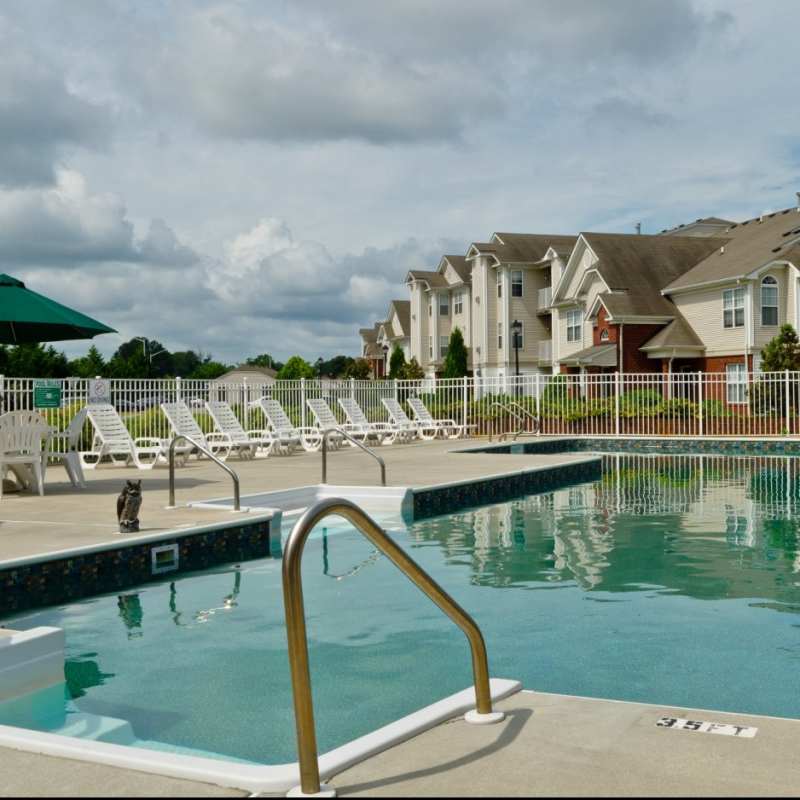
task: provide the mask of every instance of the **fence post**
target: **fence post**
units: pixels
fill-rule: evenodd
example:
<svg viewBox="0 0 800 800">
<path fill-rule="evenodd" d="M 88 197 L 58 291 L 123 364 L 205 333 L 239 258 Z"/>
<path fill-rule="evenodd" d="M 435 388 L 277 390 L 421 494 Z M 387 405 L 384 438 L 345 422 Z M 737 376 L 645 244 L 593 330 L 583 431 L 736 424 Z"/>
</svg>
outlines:
<svg viewBox="0 0 800 800">
<path fill-rule="evenodd" d="M 786 434 L 790 435 L 791 431 L 790 416 L 790 385 L 789 383 L 790 379 L 789 370 L 785 369 L 785 404 Z"/>
<path fill-rule="evenodd" d="M 467 411 L 468 399 L 467 378 L 466 374 L 463 378 L 462 403 L 462 414 L 463 434 L 466 438 L 467 432 L 467 423 L 468 415 Z"/>
<path fill-rule="evenodd" d="M 541 435 L 542 431 L 541 402 L 541 375 L 538 371 L 535 375 L 536 379 L 535 398 L 536 404 L 537 430 L 537 435 Z"/>
<path fill-rule="evenodd" d="M 703 400 L 703 373 L 698 371 L 698 408 L 699 430 L 699 435 L 704 436 Z"/>
<path fill-rule="evenodd" d="M 176 402 L 180 402 L 182 398 L 182 390 L 181 383 L 182 379 L 180 376 L 176 376 L 175 380 L 176 384 Z"/>
<path fill-rule="evenodd" d="M 243 421 L 246 428 L 250 428 L 249 421 L 249 389 L 247 379 L 247 377 L 243 377 L 242 398 L 243 407 L 242 412 Z"/>
<path fill-rule="evenodd" d="M 300 380 L 301 386 L 300 398 L 301 404 L 301 425 L 303 428 L 307 427 L 307 413 L 306 378 L 302 376 Z"/>
<path fill-rule="evenodd" d="M 355 401 L 355 380 L 352 376 L 350 379 L 350 394 L 351 400 Z"/>
<path fill-rule="evenodd" d="M 615 435 L 619 436 L 620 432 L 620 374 L 618 370 L 615 374 Z"/>
</svg>

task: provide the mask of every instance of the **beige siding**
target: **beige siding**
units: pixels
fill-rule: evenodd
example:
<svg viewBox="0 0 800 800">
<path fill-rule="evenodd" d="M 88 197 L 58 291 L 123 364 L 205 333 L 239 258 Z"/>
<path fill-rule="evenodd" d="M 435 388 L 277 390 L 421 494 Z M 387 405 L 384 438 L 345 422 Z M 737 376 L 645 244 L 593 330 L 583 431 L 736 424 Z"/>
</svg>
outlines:
<svg viewBox="0 0 800 800">
<path fill-rule="evenodd" d="M 598 262 L 591 250 L 586 249 L 581 258 L 579 266 L 576 270 L 569 282 L 565 298 L 574 298 L 583 280 L 585 271 L 592 268 Z"/>
<path fill-rule="evenodd" d="M 787 291 L 787 268 L 776 268 L 762 274 L 753 286 L 754 307 L 753 311 L 754 319 L 754 329 L 755 345 L 757 349 L 761 349 L 778 333 L 780 325 L 784 324 L 792 317 L 787 317 L 787 312 L 791 307 Z M 778 324 L 770 326 L 761 325 L 761 282 L 768 274 L 778 281 Z"/>
<path fill-rule="evenodd" d="M 549 271 L 541 269 L 528 269 L 523 271 L 523 297 L 510 297 L 510 322 L 517 319 L 523 323 L 523 346 L 519 354 L 521 364 L 532 365 L 538 365 L 539 341 L 550 339 L 550 333 L 541 316 L 537 312 L 538 290 L 550 285 Z M 510 352 L 510 359 L 514 358 L 513 347 Z"/>
<path fill-rule="evenodd" d="M 466 345 L 469 348 L 472 342 L 472 332 L 468 323 L 470 315 L 470 301 L 471 303 L 470 291 L 465 287 L 454 287 L 451 294 L 451 326 L 460 328 Z M 455 314 L 454 308 L 455 299 L 459 292 L 463 292 L 463 310 L 461 314 Z"/>
<path fill-rule="evenodd" d="M 746 336 L 746 327 L 723 329 L 723 292 L 725 287 L 714 288 L 675 295 L 672 299 L 677 307 L 706 347 L 706 355 L 725 355 L 743 353 L 747 343 Z"/>
</svg>

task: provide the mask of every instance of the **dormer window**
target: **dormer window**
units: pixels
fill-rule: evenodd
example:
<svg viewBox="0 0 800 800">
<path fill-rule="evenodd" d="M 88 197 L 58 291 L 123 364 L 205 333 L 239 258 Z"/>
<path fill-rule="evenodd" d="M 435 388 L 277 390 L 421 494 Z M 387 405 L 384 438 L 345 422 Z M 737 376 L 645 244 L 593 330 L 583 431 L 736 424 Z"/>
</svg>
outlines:
<svg viewBox="0 0 800 800">
<path fill-rule="evenodd" d="M 778 284 L 776 279 L 772 276 L 765 276 L 761 283 L 761 324 L 764 326 L 778 326 Z"/>
</svg>

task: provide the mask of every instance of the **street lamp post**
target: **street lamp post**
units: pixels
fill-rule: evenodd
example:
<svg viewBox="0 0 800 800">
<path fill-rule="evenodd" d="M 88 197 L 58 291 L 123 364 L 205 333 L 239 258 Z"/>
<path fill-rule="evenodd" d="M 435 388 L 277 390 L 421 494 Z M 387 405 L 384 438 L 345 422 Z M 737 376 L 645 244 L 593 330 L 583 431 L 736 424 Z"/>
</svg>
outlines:
<svg viewBox="0 0 800 800">
<path fill-rule="evenodd" d="M 383 369 L 383 375 L 382 377 L 386 378 L 389 372 L 388 367 L 389 366 L 388 361 L 389 348 L 388 344 L 384 343 L 382 347 L 383 355 L 383 360 L 384 364 Z"/>
<path fill-rule="evenodd" d="M 515 396 L 519 396 L 519 379 L 520 375 L 519 366 L 519 353 L 522 328 L 522 323 L 518 320 L 514 320 L 511 325 L 512 341 L 515 354 L 515 373 L 516 377 L 515 386 Z"/>
</svg>

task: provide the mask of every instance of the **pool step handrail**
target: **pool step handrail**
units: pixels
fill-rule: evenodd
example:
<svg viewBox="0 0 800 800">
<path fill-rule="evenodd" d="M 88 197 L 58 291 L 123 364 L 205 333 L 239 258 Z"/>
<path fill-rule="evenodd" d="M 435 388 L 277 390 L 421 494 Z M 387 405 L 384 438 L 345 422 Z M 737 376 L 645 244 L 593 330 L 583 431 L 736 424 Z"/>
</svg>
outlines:
<svg viewBox="0 0 800 800">
<path fill-rule="evenodd" d="M 302 554 L 311 531 L 326 517 L 334 515 L 345 518 L 446 614 L 466 634 L 471 650 L 477 714 L 471 720 L 489 722 L 499 721 L 504 716 L 499 712 L 493 712 L 489 680 L 488 661 L 484 639 L 477 622 L 429 575 L 358 505 L 343 498 L 329 498 L 320 501 L 306 511 L 294 526 L 284 545 L 282 568 L 282 578 L 289 658 L 296 726 L 296 731 L 302 795 L 311 795 L 320 793 L 320 778 L 311 686 L 301 571 Z"/>
<path fill-rule="evenodd" d="M 341 428 L 328 428 L 323 432 L 321 450 L 321 484 L 327 484 L 327 472 L 328 440 L 331 435 L 335 434 L 344 438 L 374 458 L 380 466 L 381 482 L 382 487 L 387 485 L 386 474 L 386 467 L 384 459 L 376 453 L 369 447 L 346 431 Z"/>
<path fill-rule="evenodd" d="M 169 447 L 169 508 L 175 508 L 175 449 L 178 442 L 182 440 L 192 445 L 229 474 L 233 480 L 234 500 L 234 511 L 241 511 L 240 494 L 240 482 L 238 473 L 220 459 L 207 448 L 187 434 L 177 434 L 171 441 Z"/>
<path fill-rule="evenodd" d="M 513 401 L 502 403 L 498 401 L 491 402 L 490 408 L 495 406 L 514 417 L 523 424 L 513 435 L 512 441 L 515 441 L 522 433 L 526 432 L 524 424 L 527 418 L 533 420 L 536 426 L 534 433 L 538 433 L 540 424 L 539 418 L 534 414 L 517 402 Z M 518 413 L 516 409 L 522 413 Z"/>
</svg>

